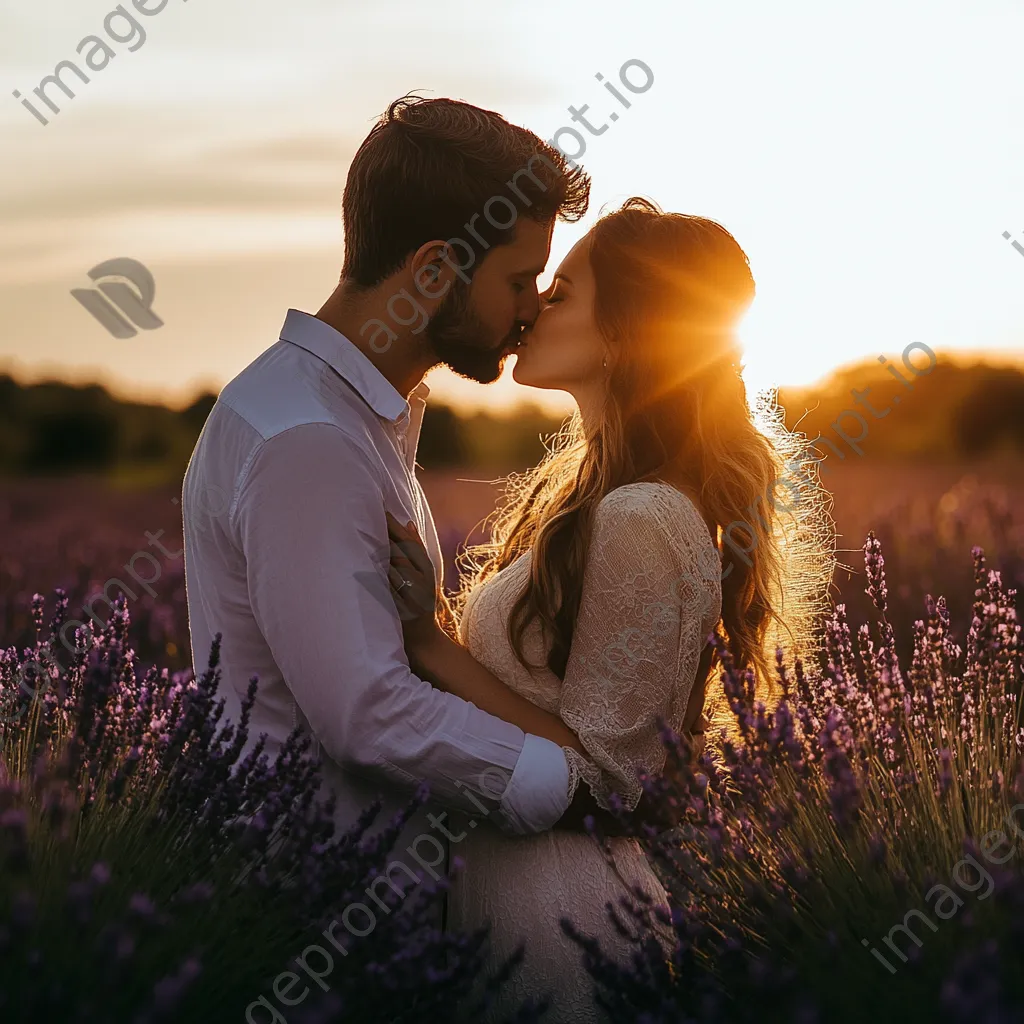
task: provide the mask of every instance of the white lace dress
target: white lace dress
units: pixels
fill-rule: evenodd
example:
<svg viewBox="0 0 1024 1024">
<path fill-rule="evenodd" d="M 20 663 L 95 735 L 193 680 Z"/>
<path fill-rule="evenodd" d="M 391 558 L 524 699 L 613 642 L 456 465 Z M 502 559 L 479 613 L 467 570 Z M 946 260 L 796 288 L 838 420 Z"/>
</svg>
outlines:
<svg viewBox="0 0 1024 1024">
<path fill-rule="evenodd" d="M 590 756 L 586 759 L 569 749 L 570 793 L 583 781 L 605 807 L 609 791 L 617 791 L 630 808 L 641 796 L 636 770 L 661 770 L 665 757 L 656 725 L 659 714 L 679 730 L 707 637 L 721 615 L 720 562 L 705 522 L 689 498 L 667 483 L 635 483 L 614 490 L 599 503 L 584 577 L 580 608 L 563 683 L 545 667 L 531 674 L 516 659 L 506 634 L 511 607 L 529 577 L 529 552 L 470 593 L 462 620 L 462 638 L 475 658 L 509 686 L 544 709 L 557 714 L 577 733 Z M 473 929 L 490 922 L 494 961 L 503 960 L 525 941 L 525 958 L 488 1020 L 504 1020 L 524 997 L 548 995 L 552 1002 L 546 1023 L 603 1021 L 593 1001 L 592 982 L 584 967 L 582 950 L 563 934 L 558 919 L 568 916 L 582 933 L 599 938 L 604 951 L 628 959 L 632 947 L 617 934 L 604 906 L 617 903 L 625 889 L 590 836 L 561 829 L 521 839 L 502 834 L 484 820 L 459 820 L 466 837 L 450 848 L 465 863 L 449 894 L 448 925 L 453 930 Z M 612 855 L 624 881 L 641 886 L 661 904 L 667 897 L 635 840 L 612 839 Z M 534 620 L 523 637 L 527 661 L 544 664 L 540 626 Z"/>
</svg>

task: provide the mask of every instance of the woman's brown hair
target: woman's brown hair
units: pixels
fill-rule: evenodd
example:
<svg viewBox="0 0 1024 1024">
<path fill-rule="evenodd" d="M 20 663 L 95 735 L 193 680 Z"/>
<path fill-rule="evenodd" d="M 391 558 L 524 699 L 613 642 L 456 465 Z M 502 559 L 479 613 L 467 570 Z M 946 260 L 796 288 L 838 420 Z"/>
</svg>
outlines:
<svg viewBox="0 0 1024 1024">
<path fill-rule="evenodd" d="M 589 257 L 596 281 L 595 320 L 613 355 L 603 415 L 589 437 L 577 412 L 549 442 L 547 455 L 536 468 L 510 478 L 487 543 L 468 549 L 459 606 L 473 587 L 533 549 L 529 581 L 510 614 L 509 639 L 523 666 L 523 631 L 530 620 L 538 617 L 551 643 L 546 667 L 563 677 L 578 611 L 594 513 L 603 496 L 626 483 L 671 476 L 696 495 L 702 512 L 715 526 L 723 564 L 721 634 L 737 666 L 753 670 L 762 696 L 773 692 L 775 646 L 802 651 L 808 646 L 826 604 L 833 563 L 833 539 L 827 494 L 817 481 L 815 456 L 803 437 L 785 429 L 780 410 L 769 396 L 752 411 L 740 372 L 739 323 L 754 297 L 755 287 L 746 255 L 731 234 L 718 223 L 701 217 L 662 212 L 653 202 L 635 197 L 597 222 L 590 232 Z"/>
</svg>

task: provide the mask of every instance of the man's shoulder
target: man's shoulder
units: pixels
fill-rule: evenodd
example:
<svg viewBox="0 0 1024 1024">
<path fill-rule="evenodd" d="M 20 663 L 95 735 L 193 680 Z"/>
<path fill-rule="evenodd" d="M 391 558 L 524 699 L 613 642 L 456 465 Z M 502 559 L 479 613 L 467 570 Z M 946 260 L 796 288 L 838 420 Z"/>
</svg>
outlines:
<svg viewBox="0 0 1024 1024">
<path fill-rule="evenodd" d="M 259 356 L 226 385 L 219 397 L 219 403 L 249 425 L 261 441 L 266 442 L 297 427 L 318 424 L 333 427 L 352 443 L 363 446 L 368 442 L 370 427 L 359 397 L 322 361 L 285 342 L 278 342 Z"/>
<path fill-rule="evenodd" d="M 301 350 L 282 342 L 261 354 L 224 387 L 209 416 L 185 477 L 203 481 L 207 488 L 213 483 L 235 494 L 257 465 L 268 466 L 316 451 L 319 461 L 336 464 L 353 459 L 364 465 L 373 477 L 382 478 L 379 455 L 366 405 L 321 359 L 301 359 Z"/>
</svg>

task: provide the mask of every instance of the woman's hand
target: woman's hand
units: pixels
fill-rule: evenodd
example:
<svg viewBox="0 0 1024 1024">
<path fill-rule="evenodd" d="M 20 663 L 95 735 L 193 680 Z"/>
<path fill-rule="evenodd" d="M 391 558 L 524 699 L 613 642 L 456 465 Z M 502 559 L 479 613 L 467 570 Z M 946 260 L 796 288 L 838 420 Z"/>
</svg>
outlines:
<svg viewBox="0 0 1024 1024">
<path fill-rule="evenodd" d="M 443 600 L 437 589 L 433 565 L 413 523 L 403 526 L 386 510 L 390 545 L 390 562 L 388 574 L 392 594 L 402 623 L 405 646 L 411 660 L 416 660 L 421 652 L 446 637 L 437 620 L 438 609 Z"/>
</svg>

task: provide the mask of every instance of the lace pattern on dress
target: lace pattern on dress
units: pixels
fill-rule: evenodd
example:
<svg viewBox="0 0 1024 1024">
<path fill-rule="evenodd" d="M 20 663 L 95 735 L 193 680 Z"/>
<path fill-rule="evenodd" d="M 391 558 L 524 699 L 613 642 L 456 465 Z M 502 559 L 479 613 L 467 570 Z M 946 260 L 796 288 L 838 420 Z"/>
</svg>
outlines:
<svg viewBox="0 0 1024 1024">
<path fill-rule="evenodd" d="M 611 792 L 617 793 L 627 808 L 634 809 L 642 793 L 638 772 L 656 773 L 664 767 L 665 753 L 657 726 L 659 716 L 677 730 L 681 728 L 703 648 L 721 610 L 721 559 L 702 517 L 687 495 L 666 483 L 630 483 L 611 492 L 599 503 L 584 575 L 579 613 L 563 681 L 546 669 L 528 673 L 509 653 L 507 615 L 529 572 L 529 553 L 481 585 L 467 604 L 462 633 L 473 655 L 514 689 L 559 716 L 579 736 L 588 757 L 566 747 L 570 800 L 581 782 L 586 782 L 600 806 L 608 808 Z M 539 624 L 531 623 L 523 639 L 528 660 L 544 663 Z"/>
</svg>

